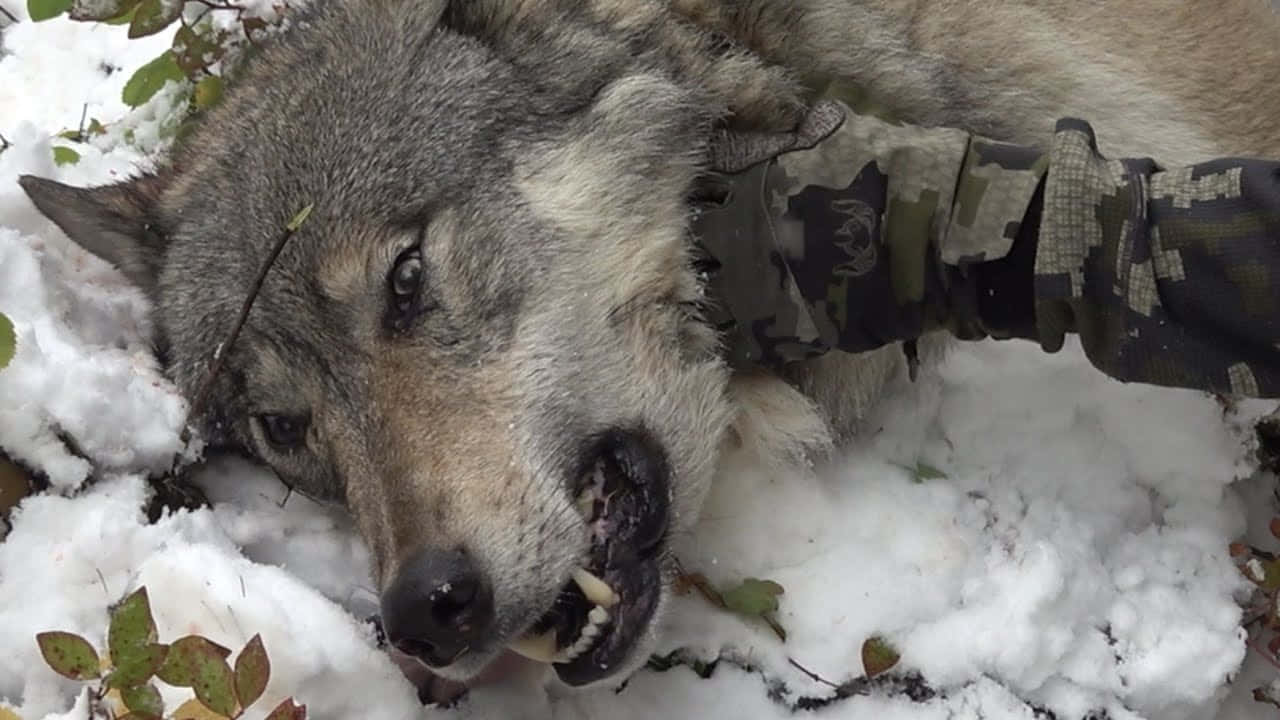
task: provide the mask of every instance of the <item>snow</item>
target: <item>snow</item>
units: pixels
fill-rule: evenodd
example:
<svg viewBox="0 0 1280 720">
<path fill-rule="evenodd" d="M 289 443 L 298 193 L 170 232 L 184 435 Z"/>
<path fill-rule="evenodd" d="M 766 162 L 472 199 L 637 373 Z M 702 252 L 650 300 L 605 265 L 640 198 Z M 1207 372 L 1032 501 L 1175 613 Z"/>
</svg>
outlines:
<svg viewBox="0 0 1280 720">
<path fill-rule="evenodd" d="M 218 459 L 199 476 L 215 507 L 145 522 L 143 473 L 161 471 L 173 461 L 186 404 L 161 376 L 149 351 L 146 301 L 112 270 L 72 245 L 31 207 L 14 181 L 23 172 L 88 186 L 125 177 L 161 151 L 177 87 L 132 112 L 118 100 L 127 75 L 164 49 L 168 36 L 126 41 L 125 29 L 55 20 L 33 25 L 18 0 L 0 0 L 21 21 L 4 29 L 0 61 L 0 132 L 12 146 L 0 155 L 0 310 L 16 322 L 19 354 L 0 374 L 0 447 L 49 476 L 57 491 L 24 501 L 0 552 L 0 699 L 26 720 L 86 716 L 76 685 L 44 668 L 32 636 L 46 629 L 70 630 L 102 644 L 108 606 L 139 586 L 148 586 L 162 640 L 198 632 L 234 649 L 261 632 L 274 672 L 262 708 L 292 694 L 318 718 L 496 717 L 511 718 L 783 718 L 797 705 L 821 704 L 862 673 L 860 649 L 867 636 L 882 635 L 903 654 L 899 670 L 920 675 L 915 689 L 877 685 L 814 711 L 831 718 L 1032 718 L 1045 709 L 1062 718 L 1247 718 L 1261 714 L 1249 690 L 1275 681 L 1275 670 L 1246 651 L 1238 602 L 1248 586 L 1227 555 L 1228 544 L 1246 534 L 1260 542 L 1272 513 L 1275 477 L 1254 472 L 1251 425 L 1271 404 L 1248 402 L 1230 410 L 1201 393 L 1116 384 L 1090 368 L 1076 345 L 1049 357 L 1030 345 L 988 342 L 961 346 L 913 385 L 902 379 L 839 458 L 815 469 L 768 470 L 747 450 L 731 458 L 698 526 L 675 548 L 683 564 L 723 586 L 749 576 L 773 579 L 786 587 L 777 619 L 789 635 L 784 645 L 766 625 L 718 612 L 695 594 L 675 599 L 659 651 L 717 663 L 708 680 L 684 666 L 639 672 L 624 689 L 571 693 L 529 670 L 500 686 L 481 688 L 454 710 L 420 709 L 413 688 L 375 644 L 367 618 L 377 610 L 365 550 L 342 513 L 287 493 L 268 473 L 240 459 Z M 109 125 L 108 133 L 76 147 L 82 161 L 58 168 L 51 160 L 54 134 L 78 125 L 82 112 Z M 947 475 L 919 481 L 906 470 L 922 461 Z M 92 486 L 76 494 L 91 470 L 97 468 Z"/>
</svg>

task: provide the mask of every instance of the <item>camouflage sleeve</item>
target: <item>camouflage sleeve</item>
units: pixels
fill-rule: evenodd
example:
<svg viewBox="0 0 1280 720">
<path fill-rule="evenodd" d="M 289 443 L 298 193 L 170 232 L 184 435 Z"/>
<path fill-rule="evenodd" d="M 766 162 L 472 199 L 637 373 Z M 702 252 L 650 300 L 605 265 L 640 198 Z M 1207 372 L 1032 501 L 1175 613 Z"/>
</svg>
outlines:
<svg viewBox="0 0 1280 720">
<path fill-rule="evenodd" d="M 724 332 L 729 360 L 737 366 L 778 366 L 834 350 L 861 352 L 899 341 L 912 341 L 931 329 L 947 326 L 960 337 L 975 338 L 986 334 L 977 315 L 976 292 L 968 267 L 1007 255 L 1048 164 L 1042 152 L 972 137 L 961 130 L 900 125 L 846 111 L 845 123 L 814 147 L 783 154 L 733 177 L 729 197 L 720 205 L 702 208 L 694 230 L 714 269 L 707 281 L 714 299 L 713 318 Z"/>
<path fill-rule="evenodd" d="M 1228 159 L 1166 171 L 1150 160 L 1107 160 L 1098 154 L 1091 129 L 1082 121 L 1062 120 L 1047 151 L 995 142 L 954 130 L 911 127 L 849 113 L 844 124 L 814 148 L 786 153 L 736 176 L 726 202 L 704 211 L 695 228 L 714 269 L 707 282 L 716 301 L 713 317 L 724 330 L 731 363 L 776 366 L 833 350 L 861 352 L 946 327 L 959 338 L 1016 337 L 1038 340 L 1048 352 L 1060 349 L 1065 333 L 1077 333 L 1093 365 L 1117 379 L 1251 396 L 1280 395 L 1280 162 Z"/>
<path fill-rule="evenodd" d="M 1150 160 L 1107 160 L 1098 153 L 1092 128 L 1080 120 L 1059 121 L 1052 148 L 1034 268 L 1036 337 L 1047 351 L 1057 351 L 1067 332 L 1077 333 L 1092 364 L 1117 379 L 1255 397 L 1280 397 L 1280 207 L 1280 162 L 1246 159 L 1221 159 L 1166 171 Z"/>
</svg>

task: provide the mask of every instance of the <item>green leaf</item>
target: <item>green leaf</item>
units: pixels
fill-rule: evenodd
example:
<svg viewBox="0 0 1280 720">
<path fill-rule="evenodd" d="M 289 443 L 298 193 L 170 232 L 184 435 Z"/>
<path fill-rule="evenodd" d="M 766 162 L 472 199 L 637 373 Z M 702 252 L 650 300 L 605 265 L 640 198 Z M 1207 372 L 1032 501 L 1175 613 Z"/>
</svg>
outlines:
<svg viewBox="0 0 1280 720">
<path fill-rule="evenodd" d="M 778 596 L 784 593 L 784 588 L 776 582 L 751 578 L 747 578 L 738 586 L 722 592 L 722 596 L 727 609 L 733 612 L 749 616 L 757 616 L 776 611 L 779 606 Z"/>
<path fill-rule="evenodd" d="M 144 586 L 128 596 L 112 609 L 108 634 L 108 646 L 113 664 L 119 667 L 121 660 L 121 653 L 140 649 L 151 645 L 157 641 L 157 631 L 149 604 L 149 597 Z"/>
<path fill-rule="evenodd" d="M 114 17 L 101 21 L 105 24 L 115 26 L 131 24 L 134 16 L 137 11 L 138 5 L 136 0 L 134 0 L 129 8 L 125 11 Z"/>
<path fill-rule="evenodd" d="M 140 0 L 73 0 L 67 16 L 74 20 L 103 22 L 110 21 L 128 13 L 136 6 Z"/>
<path fill-rule="evenodd" d="M 209 66 L 221 59 L 226 53 L 226 43 L 229 37 L 225 32 L 206 27 L 198 31 L 182 24 L 176 31 L 171 49 L 177 65 L 189 78 L 193 78 L 198 74 L 207 70 Z M 206 33 L 216 33 L 212 38 Z"/>
<path fill-rule="evenodd" d="M 914 466 L 894 464 L 908 473 L 914 482 L 918 484 L 930 480 L 948 479 L 948 475 L 937 468 L 921 461 L 917 461 Z"/>
<path fill-rule="evenodd" d="M 916 481 L 932 480 L 947 479 L 947 474 L 932 466 L 922 462 L 917 462 L 915 472 Z"/>
<path fill-rule="evenodd" d="M 258 700 L 266 688 L 270 675 L 270 663 L 260 635 L 254 635 L 237 657 L 234 669 L 236 694 L 242 706 L 246 707 Z"/>
<path fill-rule="evenodd" d="M 147 102 L 170 81 L 181 81 L 185 79 L 185 75 L 175 61 L 174 55 L 167 49 L 161 55 L 139 68 L 127 82 L 122 93 L 122 101 L 131 107 L 137 107 Z"/>
<path fill-rule="evenodd" d="M 195 86 L 194 99 L 196 107 L 202 110 L 213 106 L 221 99 L 224 86 L 222 78 L 216 75 L 208 75 L 201 79 Z"/>
<path fill-rule="evenodd" d="M 89 642 L 79 635 L 65 632 L 55 631 L 40 633 L 35 637 L 45 660 L 54 671 L 65 677 L 75 680 L 87 680 L 100 677 L 100 663 L 97 653 Z"/>
<path fill-rule="evenodd" d="M 6 368 L 16 354 L 16 332 L 11 320 L 4 314 L 0 312 L 0 369 Z"/>
<path fill-rule="evenodd" d="M 184 4 L 183 0 L 143 0 L 136 8 L 128 33 L 128 38 L 138 38 L 155 34 L 168 27 L 180 17 Z"/>
<path fill-rule="evenodd" d="M 151 644 L 143 646 L 125 649 L 113 654 L 114 669 L 105 684 L 111 688 L 125 688 L 137 686 L 151 679 L 165 661 L 169 647 L 162 644 Z"/>
<path fill-rule="evenodd" d="M 125 706 L 134 714 L 139 714 L 147 716 L 161 717 L 164 713 L 163 701 L 157 688 L 151 683 L 143 686 L 131 687 L 122 689 L 121 694 Z"/>
<path fill-rule="evenodd" d="M 299 706 L 295 704 L 292 698 L 288 698 L 278 705 L 264 720 L 305 720 L 306 716 L 306 705 Z"/>
<path fill-rule="evenodd" d="M 71 6 L 73 0 L 28 0 L 27 7 L 29 16 L 32 20 L 37 22 L 47 20 L 58 16 L 67 11 Z"/>
<path fill-rule="evenodd" d="M 56 165 L 61 166 L 72 165 L 78 163 L 81 158 L 80 154 L 76 151 L 68 147 L 62 146 L 53 146 L 53 158 Z"/>
<path fill-rule="evenodd" d="M 197 681 L 201 664 L 208 658 L 215 657 L 224 662 L 230 651 L 200 636 L 190 635 L 179 639 L 171 644 L 166 658 L 156 674 L 163 682 L 178 687 L 192 687 Z"/>
<path fill-rule="evenodd" d="M 309 217 L 313 209 L 313 204 L 309 204 L 303 208 L 291 219 L 287 225 L 287 229 L 291 232 L 295 232 L 299 230 Z"/>
<path fill-rule="evenodd" d="M 103 135 L 107 133 L 106 129 L 99 120 L 95 118 L 91 118 L 87 130 L 90 135 Z"/>
<path fill-rule="evenodd" d="M 211 710 L 229 717 L 233 716 L 237 709 L 237 699 L 235 694 L 233 673 L 225 659 L 211 655 L 204 655 L 197 666 L 196 679 L 192 687 L 198 700 Z"/>
<path fill-rule="evenodd" d="M 861 651 L 862 660 L 866 677 L 872 678 L 888 670 L 897 664 L 900 658 L 899 653 L 885 640 L 878 636 L 873 636 L 864 641 Z"/>
</svg>

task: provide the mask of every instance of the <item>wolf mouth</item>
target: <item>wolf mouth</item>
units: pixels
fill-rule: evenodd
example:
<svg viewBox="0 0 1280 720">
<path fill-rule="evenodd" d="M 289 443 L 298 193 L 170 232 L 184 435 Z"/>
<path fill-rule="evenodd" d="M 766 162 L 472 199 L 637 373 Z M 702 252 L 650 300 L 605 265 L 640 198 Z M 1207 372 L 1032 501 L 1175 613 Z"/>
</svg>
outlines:
<svg viewBox="0 0 1280 720">
<path fill-rule="evenodd" d="M 661 562 L 670 506 L 668 473 L 664 455 L 646 433 L 615 431 L 595 442 L 588 466 L 572 489 L 578 509 L 591 533 L 591 548 L 546 612 L 521 638 L 510 645 L 512 650 L 537 661 L 551 663 L 562 681 L 578 687 L 610 676 L 624 666 L 648 628 L 661 596 Z"/>
</svg>

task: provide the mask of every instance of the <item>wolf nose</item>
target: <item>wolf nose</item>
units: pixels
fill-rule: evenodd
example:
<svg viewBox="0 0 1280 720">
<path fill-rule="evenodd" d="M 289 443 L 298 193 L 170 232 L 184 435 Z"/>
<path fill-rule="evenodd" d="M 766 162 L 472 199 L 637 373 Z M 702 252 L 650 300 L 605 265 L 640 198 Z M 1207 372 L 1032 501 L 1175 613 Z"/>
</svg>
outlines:
<svg viewBox="0 0 1280 720">
<path fill-rule="evenodd" d="M 426 548 L 417 552 L 401 567 L 396 578 L 382 596 L 383 621 L 388 640 L 400 651 L 418 658 L 431 667 L 446 667 L 475 645 L 489 630 L 494 618 L 493 595 L 468 553 L 461 549 L 445 551 Z"/>
</svg>

